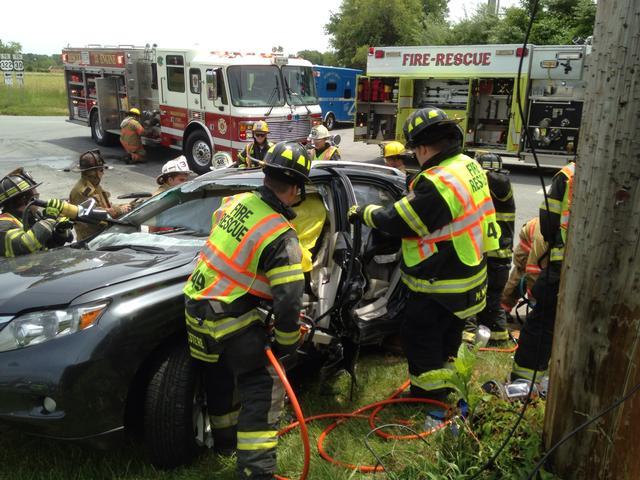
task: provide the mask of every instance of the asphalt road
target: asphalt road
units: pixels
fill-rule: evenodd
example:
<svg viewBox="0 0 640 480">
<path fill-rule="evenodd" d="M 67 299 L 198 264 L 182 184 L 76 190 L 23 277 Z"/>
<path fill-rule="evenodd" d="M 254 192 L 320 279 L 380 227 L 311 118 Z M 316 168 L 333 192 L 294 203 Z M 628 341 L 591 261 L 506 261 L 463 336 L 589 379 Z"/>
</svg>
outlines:
<svg viewBox="0 0 640 480">
<path fill-rule="evenodd" d="M 74 164 L 82 152 L 96 147 L 91 137 L 89 128 L 65 122 L 65 117 L 22 117 L 0 116 L 0 175 L 4 175 L 13 169 L 22 166 L 31 172 L 36 180 L 43 183 L 39 189 L 42 198 L 65 198 L 79 177 L 78 173 L 64 171 Z M 148 151 L 148 163 L 143 165 L 127 165 L 120 160 L 125 151 L 118 147 L 99 147 L 108 163 L 114 167 L 106 172 L 103 181 L 105 188 L 112 193 L 112 197 L 133 192 L 153 191 L 156 187 L 155 180 L 165 162 L 177 156 L 179 152 L 169 149 L 155 148 Z M 542 191 L 539 178 L 534 170 L 529 167 L 509 165 L 517 208 L 516 229 L 537 213 L 542 197 Z M 370 160 L 381 154 L 378 146 L 354 143 L 351 128 L 345 128 L 332 131 L 341 136 L 340 150 L 343 160 L 360 161 Z M 546 185 L 550 184 L 551 172 L 547 170 L 544 175 Z"/>
</svg>

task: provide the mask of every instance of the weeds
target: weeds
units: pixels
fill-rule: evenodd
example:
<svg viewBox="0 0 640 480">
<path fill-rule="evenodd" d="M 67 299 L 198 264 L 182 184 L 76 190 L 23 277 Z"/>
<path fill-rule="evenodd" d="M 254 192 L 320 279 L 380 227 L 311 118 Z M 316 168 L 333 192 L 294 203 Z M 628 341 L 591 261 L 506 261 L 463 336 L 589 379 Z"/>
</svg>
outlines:
<svg viewBox="0 0 640 480">
<path fill-rule="evenodd" d="M 35 73 L 26 72 L 24 76 L 24 87 L 0 84 L 0 115 L 68 115 L 67 101 L 63 74 Z"/>
</svg>

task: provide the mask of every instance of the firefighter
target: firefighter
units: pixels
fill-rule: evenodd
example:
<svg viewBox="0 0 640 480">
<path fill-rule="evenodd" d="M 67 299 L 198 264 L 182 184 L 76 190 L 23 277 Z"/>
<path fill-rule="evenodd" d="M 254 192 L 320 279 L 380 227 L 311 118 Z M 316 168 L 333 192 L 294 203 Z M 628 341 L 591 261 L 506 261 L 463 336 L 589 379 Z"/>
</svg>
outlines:
<svg viewBox="0 0 640 480">
<path fill-rule="evenodd" d="M 397 141 L 393 141 L 384 145 L 383 150 L 383 154 L 385 165 L 395 168 L 405 173 L 406 173 L 405 159 L 406 159 L 410 156 L 403 144 Z"/>
<path fill-rule="evenodd" d="M 142 143 L 141 137 L 144 133 L 144 128 L 140 122 L 141 111 L 137 108 L 131 108 L 127 117 L 122 121 L 120 126 L 121 130 L 120 139 L 121 144 L 128 154 L 125 161 L 127 164 L 146 163 L 146 152 Z"/>
<path fill-rule="evenodd" d="M 313 144 L 313 148 L 311 150 L 311 156 L 312 160 L 340 160 L 340 154 L 337 146 L 333 145 L 330 140 L 330 136 L 329 132 L 325 126 L 320 125 L 312 128 L 309 138 Z"/>
<path fill-rule="evenodd" d="M 513 255 L 513 267 L 510 272 L 508 280 L 503 290 L 501 298 L 501 306 L 509 314 L 520 298 L 525 295 L 532 301 L 531 289 L 542 269 L 546 266 L 548 253 L 548 246 L 541 234 L 539 224 L 539 218 L 536 216 L 528 221 L 522 228 L 519 234 L 520 241 L 515 247 Z"/>
<path fill-rule="evenodd" d="M 543 199 L 539 212 L 540 232 L 550 247 L 548 263 L 540 273 L 532 288 L 532 294 L 536 301 L 536 305 L 527 316 L 519 337 L 519 347 L 515 355 L 511 375 L 512 380 L 520 378 L 531 380 L 534 372 L 538 370 L 537 378 L 545 376 L 551 352 L 561 269 L 563 259 L 569 221 L 575 168 L 575 163 L 571 162 L 563 168 L 554 176 L 548 196 L 549 210 Z"/>
<path fill-rule="evenodd" d="M 185 182 L 189 179 L 189 175 L 193 173 L 189 168 L 186 156 L 182 155 L 174 159 L 169 161 L 164 164 L 162 168 L 161 173 L 156 179 L 156 181 L 159 186 L 157 190 L 152 194 L 155 196 L 177 185 L 179 185 Z"/>
<path fill-rule="evenodd" d="M 79 208 L 64 201 L 56 199 L 49 200 L 44 210 L 44 217 L 38 218 L 36 207 L 31 206 L 26 214 L 27 224 L 23 225 L 23 219 L 29 203 L 40 196 L 37 191 L 39 184 L 24 169 L 18 168 L 0 180 L 0 207 L 3 211 L 0 215 L 0 257 L 10 258 L 60 246 L 73 239 L 71 232 L 72 225 L 69 219 L 76 219 Z"/>
<path fill-rule="evenodd" d="M 81 177 L 72 189 L 69 195 L 69 201 L 77 206 L 90 198 L 94 198 L 98 207 L 104 209 L 113 219 L 123 215 L 131 210 L 131 206 L 127 204 L 119 205 L 112 205 L 109 199 L 110 193 L 102 188 L 100 184 L 105 170 L 111 168 L 105 164 L 104 160 L 99 150 L 92 150 L 84 153 L 80 156 L 78 164 L 72 168 L 73 171 L 81 173 Z M 83 240 L 91 236 L 100 231 L 104 228 L 105 224 L 91 224 L 79 222 L 75 224 L 76 240 Z"/>
<path fill-rule="evenodd" d="M 511 266 L 511 258 L 513 254 L 513 242 L 515 218 L 515 202 L 512 187 L 508 175 L 508 171 L 503 169 L 501 156 L 491 153 L 485 153 L 478 156 L 477 160 L 485 171 L 487 176 L 491 196 L 496 212 L 496 219 L 500 227 L 499 249 L 487 252 L 487 275 L 488 279 L 487 298 L 487 305 L 476 317 L 468 320 L 463 335 L 463 339 L 471 343 L 475 342 L 476 323 L 487 327 L 491 330 L 490 341 L 504 341 L 509 339 L 506 313 L 501 306 L 501 296 L 508 279 Z"/>
<path fill-rule="evenodd" d="M 499 230 L 486 176 L 476 161 L 462 154 L 462 129 L 440 109 L 429 107 L 414 112 L 407 120 L 404 126 L 406 146 L 414 151 L 421 170 L 410 183 L 407 196 L 387 207 L 372 205 L 352 207 L 349 213 L 350 221 L 359 218 L 368 226 L 402 238 L 402 280 L 409 290 L 401 331 L 401 339 L 408 362 L 412 396 L 442 399 L 448 394 L 447 383 L 437 378 L 439 373 L 456 354 L 461 342 L 466 319 L 482 311 L 486 302 L 487 276 L 486 262 L 484 253 L 498 248 Z"/>
<path fill-rule="evenodd" d="M 298 323 L 304 286 L 304 277 L 301 265 L 301 251 L 297 235 L 290 222 L 295 215 L 291 207 L 304 198 L 304 184 L 308 182 L 311 162 L 303 146 L 292 142 L 281 142 L 269 148 L 264 161 L 264 184 L 255 191 L 228 197 L 214 214 L 214 225 L 200 256 L 200 260 L 185 287 L 187 333 L 191 357 L 204 362 L 208 389 L 208 404 L 214 439 L 214 449 L 223 455 L 237 448 L 238 473 L 241 479 L 273 479 L 276 466 L 276 454 L 278 423 L 283 406 L 284 392 L 272 366 L 267 364 L 264 348 L 269 343 L 262 306 L 272 310 L 274 340 L 272 347 L 276 356 L 294 355 L 301 338 Z"/>
<path fill-rule="evenodd" d="M 267 138 L 269 131 L 268 124 L 264 121 L 258 121 L 254 123 L 252 130 L 254 141 L 246 146 L 238 156 L 238 160 L 237 163 L 239 168 L 249 168 L 258 166 L 258 164 L 251 160 L 263 160 L 267 152 L 273 145 Z"/>
</svg>

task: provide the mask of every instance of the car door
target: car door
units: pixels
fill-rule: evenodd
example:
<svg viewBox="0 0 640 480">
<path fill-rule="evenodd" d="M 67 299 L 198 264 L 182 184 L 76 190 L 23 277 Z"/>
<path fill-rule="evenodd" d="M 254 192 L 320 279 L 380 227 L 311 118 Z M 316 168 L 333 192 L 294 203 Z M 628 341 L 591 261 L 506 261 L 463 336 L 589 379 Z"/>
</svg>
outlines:
<svg viewBox="0 0 640 480">
<path fill-rule="evenodd" d="M 362 224 L 359 232 L 354 231 L 354 235 L 359 235 L 360 239 L 354 239 L 353 243 L 359 245 L 359 255 L 360 271 L 364 279 L 365 287 L 359 300 L 353 311 L 353 318 L 359 330 L 361 344 L 376 343 L 387 335 L 397 332 L 399 328 L 399 315 L 404 306 L 405 290 L 400 279 L 401 249 L 401 237 L 393 237 Z M 375 204 L 385 207 L 403 197 L 403 184 L 395 177 L 390 177 L 386 181 L 382 175 L 369 176 L 358 174 L 348 175 L 352 191 L 358 205 Z"/>
</svg>

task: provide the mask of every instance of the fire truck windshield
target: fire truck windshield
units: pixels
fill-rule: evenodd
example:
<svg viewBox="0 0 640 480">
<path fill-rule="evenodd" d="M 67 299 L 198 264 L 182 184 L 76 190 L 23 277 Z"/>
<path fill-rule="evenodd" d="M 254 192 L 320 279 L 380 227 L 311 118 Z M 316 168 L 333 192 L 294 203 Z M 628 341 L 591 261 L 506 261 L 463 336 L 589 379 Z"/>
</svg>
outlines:
<svg viewBox="0 0 640 480">
<path fill-rule="evenodd" d="M 282 66 L 282 72 L 287 88 L 288 86 L 290 96 L 288 102 L 293 105 L 307 105 L 318 104 L 318 101 L 312 67 L 296 66 Z M 291 98 L 292 95 L 298 98 Z"/>
<path fill-rule="evenodd" d="M 282 88 L 280 76 L 277 67 L 269 65 L 260 66 L 256 65 L 249 65 L 247 66 L 232 66 L 228 68 L 228 76 L 232 102 L 234 106 L 245 107 L 263 107 L 280 106 L 284 105 L 284 89 Z"/>
</svg>

